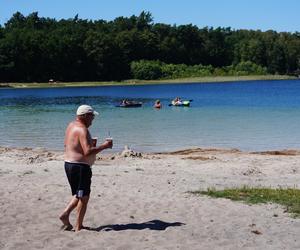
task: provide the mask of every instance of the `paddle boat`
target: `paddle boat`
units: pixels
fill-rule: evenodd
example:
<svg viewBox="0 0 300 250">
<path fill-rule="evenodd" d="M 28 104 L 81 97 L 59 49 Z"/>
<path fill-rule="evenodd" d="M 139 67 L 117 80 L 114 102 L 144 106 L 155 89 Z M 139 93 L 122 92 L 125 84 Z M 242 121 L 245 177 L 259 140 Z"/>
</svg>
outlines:
<svg viewBox="0 0 300 250">
<path fill-rule="evenodd" d="M 142 102 L 138 102 L 134 101 L 123 100 L 119 105 L 116 105 L 116 107 L 129 108 L 133 108 L 140 107 L 142 106 Z"/>
</svg>

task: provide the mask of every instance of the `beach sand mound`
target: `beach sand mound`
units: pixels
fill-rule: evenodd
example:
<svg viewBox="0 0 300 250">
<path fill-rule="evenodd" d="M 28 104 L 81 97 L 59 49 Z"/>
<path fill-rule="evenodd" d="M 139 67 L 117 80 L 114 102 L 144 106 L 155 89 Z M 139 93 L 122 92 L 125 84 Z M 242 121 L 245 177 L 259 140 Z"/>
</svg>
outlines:
<svg viewBox="0 0 300 250">
<path fill-rule="evenodd" d="M 293 156 L 300 155 L 300 150 L 278 150 L 276 151 L 268 151 L 256 152 L 252 152 L 253 154 L 270 155 L 274 155 L 289 156 Z"/>
<path fill-rule="evenodd" d="M 237 149 L 226 149 L 208 148 L 195 148 L 193 149 L 188 149 L 175 151 L 171 152 L 163 153 L 160 154 L 177 155 L 184 155 L 199 154 L 216 153 L 240 153 L 241 151 Z"/>
<path fill-rule="evenodd" d="M 120 153 L 121 157 L 134 157 L 132 158 L 138 157 L 142 157 L 142 153 L 134 151 L 131 149 L 126 145 L 125 144 L 124 150 Z"/>
<path fill-rule="evenodd" d="M 9 160 L 16 162 L 23 162 L 27 164 L 41 163 L 54 160 L 63 160 L 63 154 L 62 152 L 54 151 L 50 152 L 45 149 L 41 148 L 14 148 L 0 147 L 0 156 L 2 156 Z"/>
</svg>

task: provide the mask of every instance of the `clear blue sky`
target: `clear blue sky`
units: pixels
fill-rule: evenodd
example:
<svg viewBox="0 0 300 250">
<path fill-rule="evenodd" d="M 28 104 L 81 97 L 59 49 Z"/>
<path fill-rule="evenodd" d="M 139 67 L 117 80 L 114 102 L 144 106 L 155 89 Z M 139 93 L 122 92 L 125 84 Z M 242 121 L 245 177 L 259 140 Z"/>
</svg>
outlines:
<svg viewBox="0 0 300 250">
<path fill-rule="evenodd" d="M 13 13 L 19 11 L 25 16 L 33 12 L 38 12 L 40 17 L 49 17 L 57 19 L 68 18 L 73 18 L 77 13 L 81 19 L 93 19 L 91 20 L 103 19 L 109 21 L 121 16 L 128 17 L 132 15 L 139 15 L 143 10 L 148 11 L 152 14 L 155 23 L 175 24 L 178 25 L 191 23 L 201 28 L 205 26 L 214 27 L 230 27 L 233 29 L 250 29 L 266 31 L 270 29 L 278 31 L 286 31 L 291 32 L 300 31 L 300 20 L 299 16 L 300 6 L 300 0 L 0 0 L 0 24 L 2 25 L 9 20 Z"/>
</svg>

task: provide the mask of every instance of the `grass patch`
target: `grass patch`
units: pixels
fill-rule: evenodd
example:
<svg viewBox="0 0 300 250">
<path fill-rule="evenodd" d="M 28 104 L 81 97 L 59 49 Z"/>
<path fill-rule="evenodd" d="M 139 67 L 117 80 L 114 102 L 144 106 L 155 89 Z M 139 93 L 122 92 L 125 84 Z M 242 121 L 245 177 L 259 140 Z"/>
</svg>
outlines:
<svg viewBox="0 0 300 250">
<path fill-rule="evenodd" d="M 277 189 L 265 188 L 257 188 L 243 187 L 241 188 L 237 188 L 221 190 L 216 190 L 213 188 L 211 188 L 206 191 L 194 191 L 189 193 L 196 194 L 202 194 L 210 196 L 216 198 L 225 198 L 230 199 L 236 201 L 243 201 L 249 204 L 272 203 L 276 203 L 282 205 L 286 207 L 286 211 L 293 214 L 298 217 L 300 216 L 300 190 L 293 188 L 282 189 L 282 188 Z"/>
</svg>

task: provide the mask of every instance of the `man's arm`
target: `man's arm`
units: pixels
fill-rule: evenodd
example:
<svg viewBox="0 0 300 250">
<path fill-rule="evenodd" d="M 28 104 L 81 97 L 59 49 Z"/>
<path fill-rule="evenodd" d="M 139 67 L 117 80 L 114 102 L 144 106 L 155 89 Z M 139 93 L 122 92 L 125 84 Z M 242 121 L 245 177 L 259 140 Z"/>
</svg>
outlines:
<svg viewBox="0 0 300 250">
<path fill-rule="evenodd" d="M 82 128 L 80 132 L 79 139 L 81 146 L 83 150 L 84 156 L 88 156 L 91 155 L 96 154 L 107 148 L 111 148 L 112 146 L 112 142 L 108 141 L 106 141 L 102 144 L 98 146 L 95 147 L 90 144 L 89 141 L 89 134 L 87 129 L 86 128 Z"/>
</svg>

